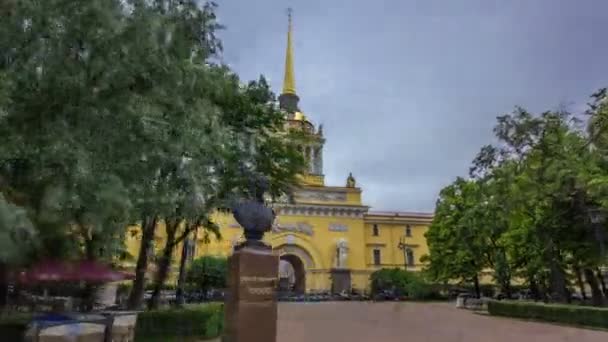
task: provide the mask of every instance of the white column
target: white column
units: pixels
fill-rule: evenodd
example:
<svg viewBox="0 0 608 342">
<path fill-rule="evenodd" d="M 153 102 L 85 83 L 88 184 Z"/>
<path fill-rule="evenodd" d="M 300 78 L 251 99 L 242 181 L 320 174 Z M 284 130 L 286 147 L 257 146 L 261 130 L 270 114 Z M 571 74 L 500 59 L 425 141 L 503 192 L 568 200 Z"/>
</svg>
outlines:
<svg viewBox="0 0 608 342">
<path fill-rule="evenodd" d="M 318 150 L 316 147 L 312 147 L 312 173 L 314 174 L 318 174 Z"/>
<path fill-rule="evenodd" d="M 307 148 L 308 152 L 309 168 L 309 172 L 314 174 L 315 173 L 314 168 L 315 163 L 314 162 L 314 154 L 313 147 L 310 146 Z"/>
<path fill-rule="evenodd" d="M 321 146 L 318 148 L 317 161 L 317 173 L 319 174 L 323 174 L 323 146 Z"/>
</svg>

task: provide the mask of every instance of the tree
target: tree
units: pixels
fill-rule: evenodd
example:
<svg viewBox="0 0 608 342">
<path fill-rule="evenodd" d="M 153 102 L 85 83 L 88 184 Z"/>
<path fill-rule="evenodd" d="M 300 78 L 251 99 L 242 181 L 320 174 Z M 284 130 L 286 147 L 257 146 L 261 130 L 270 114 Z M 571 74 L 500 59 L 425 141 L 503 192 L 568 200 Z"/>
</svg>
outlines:
<svg viewBox="0 0 608 342">
<path fill-rule="evenodd" d="M 27 216 L 25 210 L 6 201 L 3 195 L 0 192 L 0 308 L 3 308 L 6 303 L 8 292 L 8 266 L 22 263 L 27 260 L 29 254 L 35 247 L 35 232 L 32 225 Z"/>
<path fill-rule="evenodd" d="M 219 28 L 212 3 L 200 5 L 195 1 L 160 0 L 96 1 L 78 4 L 65 0 L 50 0 L 41 2 L 13 2 L 1 10 L 9 14 L 0 24 L 0 132 L 4 139 L 0 151 L 0 191 L 10 203 L 23 208 L 36 231 L 39 242 L 36 257 L 107 259 L 114 262 L 123 255 L 125 227 L 130 224 L 141 224 L 142 240 L 130 306 L 140 307 L 151 242 L 158 226 L 162 224 L 177 236 L 164 247 L 169 252 L 197 223 L 207 222 L 210 211 L 242 191 L 248 174 L 241 172 L 243 161 L 252 161 L 248 171 L 269 175 L 273 193 L 282 193 L 304 160 L 276 131 L 283 119 L 272 103 L 272 94 L 263 78 L 246 86 L 226 67 L 209 62 L 222 47 L 214 32 Z M 187 227 L 177 235 L 178 228 L 184 221 Z M 213 224 L 202 224 L 203 229 L 212 229 Z M 161 272 L 157 281 L 162 284 L 164 277 Z M 161 258 L 162 265 L 168 265 L 167 258 Z"/>
<path fill-rule="evenodd" d="M 511 278 L 516 277 L 527 282 L 535 297 L 561 301 L 568 301 L 572 278 L 581 286 L 583 273 L 591 288 L 593 304 L 601 305 L 603 297 L 593 270 L 605 261 L 602 250 L 606 235 L 605 226 L 590 224 L 589 210 L 602 206 L 606 194 L 604 184 L 606 165 L 600 149 L 594 147 L 594 143 L 601 144 L 603 105 L 601 91 L 595 96 L 589 135 L 585 134 L 577 117 L 565 111 L 546 112 L 536 116 L 519 107 L 511 114 L 500 116 L 494 131 L 498 139 L 497 146 L 484 146 L 473 162 L 468 180 L 460 179 L 441 191 L 434 220 L 427 234 L 430 253 L 426 258 L 430 261 L 429 270 L 438 280 L 468 279 L 482 268 L 493 269 L 495 280 L 504 292 L 509 292 Z"/>
<path fill-rule="evenodd" d="M 104 256 L 111 259 L 114 255 L 111 250 L 120 249 L 123 228 L 128 218 L 129 200 L 123 181 L 116 172 L 120 164 L 121 149 L 112 147 L 121 145 L 126 133 L 115 127 L 129 127 L 132 122 L 127 116 L 108 119 L 119 105 L 120 99 L 114 97 L 110 85 L 119 84 L 120 76 L 107 68 L 115 50 L 104 48 L 112 43 L 117 30 L 122 27 L 120 20 L 105 22 L 100 18 L 121 17 L 121 8 L 116 1 L 93 2 L 81 7 L 66 1 L 51 0 L 43 2 L 16 2 L 10 16 L 0 24 L 2 57 L 0 72 L 3 76 L 4 103 L 1 132 L 5 139 L 0 149 L 0 189 L 9 201 L 24 208 L 40 239 L 39 257 L 65 257 L 85 255 L 90 258 Z"/>
<path fill-rule="evenodd" d="M 228 79 L 224 73 L 223 96 L 212 96 L 210 100 L 217 105 L 222 114 L 221 123 L 225 125 L 233 139 L 223 143 L 223 150 L 217 147 L 216 152 L 224 151 L 224 158 L 217 163 L 213 160 L 211 165 L 216 171 L 211 177 L 215 182 L 214 191 L 204 197 L 202 205 L 192 211 L 184 210 L 191 197 L 184 197 L 185 202 L 178 205 L 174 215 L 174 220 L 166 224 L 166 239 L 155 282 L 155 288 L 150 303 L 152 308 L 157 305 L 162 285 L 167 277 L 174 248 L 197 228 L 204 228 L 219 237 L 219 228 L 209 219 L 209 214 L 218 207 L 226 207 L 239 198 L 251 195 L 251 181 L 261 174 L 269 180 L 271 198 L 276 198 L 291 191 L 292 186 L 296 184 L 296 175 L 303 171 L 305 164 L 302 155 L 298 153 L 295 142 L 296 136 L 284 131 L 284 114 L 276 108 L 274 95 L 263 77 L 256 81 L 249 82 L 246 86 L 242 86 L 238 78 L 231 74 Z M 190 171 L 185 169 L 176 188 L 181 188 L 184 193 L 200 191 L 203 187 L 192 175 L 201 175 L 197 168 Z M 179 232 L 178 226 L 181 222 L 185 228 Z M 239 120 L 232 119 L 237 112 Z"/>
<path fill-rule="evenodd" d="M 479 277 L 486 265 L 484 261 L 485 246 L 481 222 L 475 212 L 475 206 L 478 200 L 479 192 L 479 183 L 458 178 L 452 185 L 442 189 L 436 208 L 434 219 L 425 236 L 429 247 L 429 254 L 424 260 L 430 262 L 428 270 L 435 280 L 442 281 L 457 280 L 471 282 L 475 285 L 476 296 L 480 296 Z"/>
</svg>

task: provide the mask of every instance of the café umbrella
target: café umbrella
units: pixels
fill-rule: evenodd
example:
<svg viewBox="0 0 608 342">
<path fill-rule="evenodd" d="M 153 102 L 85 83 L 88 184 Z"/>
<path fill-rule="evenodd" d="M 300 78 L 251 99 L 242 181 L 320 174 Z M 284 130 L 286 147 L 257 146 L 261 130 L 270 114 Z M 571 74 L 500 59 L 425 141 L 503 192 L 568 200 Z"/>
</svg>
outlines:
<svg viewBox="0 0 608 342">
<path fill-rule="evenodd" d="M 134 275 L 125 272 L 112 269 L 110 266 L 100 262 L 87 260 L 79 261 L 61 261 L 53 260 L 51 261 L 42 261 L 21 272 L 18 277 L 19 282 L 28 284 L 37 283 L 60 282 L 79 282 L 81 281 L 89 283 L 105 283 L 133 279 Z"/>
</svg>

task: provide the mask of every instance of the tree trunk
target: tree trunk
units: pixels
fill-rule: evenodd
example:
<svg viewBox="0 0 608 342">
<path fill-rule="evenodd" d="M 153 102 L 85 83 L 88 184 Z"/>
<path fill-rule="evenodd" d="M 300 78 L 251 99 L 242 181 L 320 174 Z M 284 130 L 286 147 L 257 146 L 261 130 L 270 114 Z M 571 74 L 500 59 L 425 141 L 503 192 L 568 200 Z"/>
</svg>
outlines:
<svg viewBox="0 0 608 342">
<path fill-rule="evenodd" d="M 532 298 L 535 300 L 533 301 L 538 301 L 541 297 L 539 287 L 536 280 L 533 278 L 531 278 L 530 281 L 530 286 L 529 286 Z"/>
<path fill-rule="evenodd" d="M 539 292 L 541 300 L 546 303 L 550 302 L 551 298 L 551 292 L 550 287 L 549 280 L 545 279 L 541 279 L 540 281 L 539 288 Z"/>
<path fill-rule="evenodd" d="M 474 278 L 474 286 L 476 298 L 480 298 L 481 297 L 481 293 L 480 288 L 479 279 L 478 275 L 475 275 Z"/>
<path fill-rule="evenodd" d="M 598 284 L 596 277 L 592 270 L 589 268 L 584 268 L 583 270 L 585 278 L 591 289 L 592 300 L 593 306 L 599 306 L 603 305 L 603 296 Z"/>
<path fill-rule="evenodd" d="M 511 299 L 512 292 L 510 284 L 510 280 L 506 280 L 501 282 L 501 290 L 500 288 L 501 293 L 505 295 L 508 298 L 506 299 Z"/>
<path fill-rule="evenodd" d="M 605 277 L 600 268 L 599 267 L 596 269 L 596 273 L 601 286 L 602 291 L 605 297 L 608 298 L 608 291 L 606 287 Z"/>
<path fill-rule="evenodd" d="M 182 243 L 182 247 L 178 279 L 176 293 L 176 304 L 181 305 L 185 303 L 184 293 L 184 289 L 186 277 L 186 272 L 187 254 L 189 239 L 184 239 Z"/>
<path fill-rule="evenodd" d="M 95 294 L 96 287 L 90 283 L 86 283 L 83 291 L 82 298 L 82 309 L 86 312 L 92 311 L 95 305 L 96 297 L 95 299 L 96 292 Z M 81 226 L 82 231 L 84 232 L 85 256 L 86 260 L 91 261 L 96 260 L 95 248 L 94 235 L 89 236 L 88 231 L 85 226 Z"/>
<path fill-rule="evenodd" d="M 7 264 L 4 262 L 0 262 L 0 311 L 4 309 L 7 304 L 8 300 L 8 290 L 9 286 L 8 281 L 8 271 Z"/>
<path fill-rule="evenodd" d="M 141 306 L 145 288 L 145 277 L 148 265 L 149 254 L 149 250 L 152 244 L 154 238 L 157 221 L 157 217 L 150 217 L 148 216 L 143 218 L 142 223 L 142 235 L 135 274 L 135 278 L 131 292 L 128 301 L 128 310 L 138 310 Z"/>
<path fill-rule="evenodd" d="M 565 273 L 559 264 L 556 256 L 554 251 L 550 257 L 550 282 L 551 300 L 562 303 L 570 301 L 570 297 L 567 290 Z"/>
<path fill-rule="evenodd" d="M 162 255 L 158 263 L 158 267 L 155 280 L 153 293 L 148 304 L 149 309 L 156 309 L 159 305 L 162 288 L 168 276 L 172 259 L 175 238 L 179 224 L 179 220 L 166 221 L 166 239 Z"/>
<path fill-rule="evenodd" d="M 586 300 L 587 298 L 584 283 L 582 278 L 582 274 L 580 269 L 578 266 L 574 266 L 574 271 L 576 278 L 578 287 L 580 288 L 581 293 L 583 300 Z"/>
</svg>

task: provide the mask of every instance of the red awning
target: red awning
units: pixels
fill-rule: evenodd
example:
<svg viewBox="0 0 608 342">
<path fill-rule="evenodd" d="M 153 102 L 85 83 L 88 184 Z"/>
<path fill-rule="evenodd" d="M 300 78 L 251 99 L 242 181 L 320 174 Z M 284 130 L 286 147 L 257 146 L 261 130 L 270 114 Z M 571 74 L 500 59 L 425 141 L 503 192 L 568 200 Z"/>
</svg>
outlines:
<svg viewBox="0 0 608 342">
<path fill-rule="evenodd" d="M 108 265 L 94 261 L 43 261 L 19 273 L 17 280 L 21 283 L 61 282 L 75 282 L 82 281 L 94 283 L 102 283 L 133 279 L 133 275 L 126 272 L 114 270 Z"/>
</svg>

